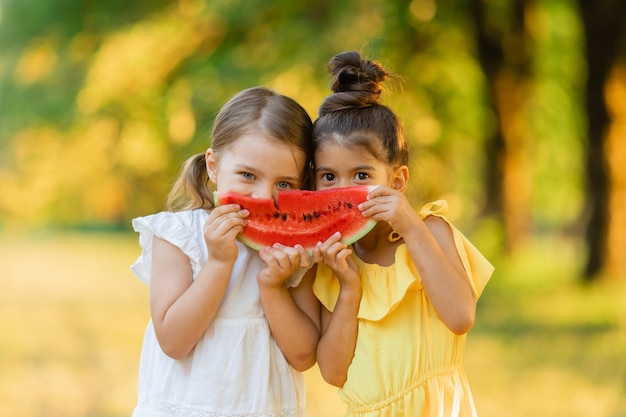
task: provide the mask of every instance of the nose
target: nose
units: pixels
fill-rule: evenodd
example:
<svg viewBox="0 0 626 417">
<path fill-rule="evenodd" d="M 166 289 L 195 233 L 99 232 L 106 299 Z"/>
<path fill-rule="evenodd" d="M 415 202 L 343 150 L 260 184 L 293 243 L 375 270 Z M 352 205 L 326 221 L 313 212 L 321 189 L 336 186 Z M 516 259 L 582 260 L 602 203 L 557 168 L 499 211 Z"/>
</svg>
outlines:
<svg viewBox="0 0 626 417">
<path fill-rule="evenodd" d="M 337 188 L 344 187 L 348 187 L 353 185 L 351 179 L 343 179 L 337 182 Z"/>
<path fill-rule="evenodd" d="M 277 199 L 277 191 L 275 191 L 271 185 L 265 184 L 258 184 L 253 193 L 252 194 L 253 197 L 259 199 L 273 199 L 276 203 Z"/>
</svg>

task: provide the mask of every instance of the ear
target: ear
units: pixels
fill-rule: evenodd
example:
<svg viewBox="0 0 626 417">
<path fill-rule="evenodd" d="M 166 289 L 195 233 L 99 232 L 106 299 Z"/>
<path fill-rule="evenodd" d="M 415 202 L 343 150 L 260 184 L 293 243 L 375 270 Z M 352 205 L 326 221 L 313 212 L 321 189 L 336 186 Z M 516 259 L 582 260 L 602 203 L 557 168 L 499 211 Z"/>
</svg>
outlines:
<svg viewBox="0 0 626 417">
<path fill-rule="evenodd" d="M 215 152 L 210 147 L 205 154 L 205 160 L 206 168 L 208 175 L 210 181 L 216 184 L 217 180 L 217 162 Z"/>
<path fill-rule="evenodd" d="M 405 165 L 403 165 L 393 171 L 392 179 L 391 184 L 392 188 L 399 191 L 404 192 L 407 187 L 408 183 L 409 175 L 409 168 Z"/>
</svg>

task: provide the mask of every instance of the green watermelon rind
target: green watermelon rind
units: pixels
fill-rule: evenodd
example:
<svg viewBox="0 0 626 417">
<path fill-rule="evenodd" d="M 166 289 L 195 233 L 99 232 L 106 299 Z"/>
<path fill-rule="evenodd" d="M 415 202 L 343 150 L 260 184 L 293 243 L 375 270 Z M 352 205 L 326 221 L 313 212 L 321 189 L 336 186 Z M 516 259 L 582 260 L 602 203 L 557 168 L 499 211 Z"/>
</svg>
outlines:
<svg viewBox="0 0 626 417">
<path fill-rule="evenodd" d="M 350 245 L 359 240 L 365 236 L 374 228 L 377 223 L 377 221 L 371 218 L 359 231 L 341 240 L 345 245 Z"/>
<path fill-rule="evenodd" d="M 359 240 L 365 236 L 374 228 L 377 223 L 376 220 L 371 219 L 361 228 L 355 233 L 341 240 L 345 245 L 350 245 Z M 246 236 L 240 233 L 237 237 L 238 240 L 247 246 L 255 250 L 259 251 L 265 248 L 267 245 L 260 244 L 250 239 L 246 238 Z M 306 248 L 309 253 L 311 253 L 311 248 Z"/>
<path fill-rule="evenodd" d="M 341 239 L 344 244 L 350 245 L 364 237 L 374 228 L 377 223 L 377 220 L 371 219 L 354 233 Z M 264 249 L 267 245 L 258 242 L 248 238 L 243 234 L 238 234 L 237 239 L 245 245 L 257 251 Z M 215 207 L 219 206 L 219 192 L 215 191 L 213 193 Z M 365 186 L 370 189 L 370 191 L 377 187 L 374 186 Z M 310 254 L 313 248 L 306 248 Z"/>
</svg>

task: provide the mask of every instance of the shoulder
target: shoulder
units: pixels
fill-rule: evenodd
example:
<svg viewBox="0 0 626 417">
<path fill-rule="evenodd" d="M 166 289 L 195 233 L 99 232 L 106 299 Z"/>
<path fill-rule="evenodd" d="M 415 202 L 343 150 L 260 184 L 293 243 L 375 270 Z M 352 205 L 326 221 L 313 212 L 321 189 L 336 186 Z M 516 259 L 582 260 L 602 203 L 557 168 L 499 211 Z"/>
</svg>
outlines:
<svg viewBox="0 0 626 417">
<path fill-rule="evenodd" d="M 439 215 L 432 215 L 425 218 L 424 222 L 431 235 L 433 236 L 438 246 L 449 256 L 454 256 L 452 255 L 459 252 L 455 242 L 455 235 L 456 231 L 451 223 L 446 218 Z"/>
<path fill-rule="evenodd" d="M 431 233 L 439 240 L 439 238 L 445 238 L 452 239 L 453 235 L 451 226 L 448 221 L 441 217 L 437 215 L 430 215 L 423 220 L 425 224 Z"/>
</svg>

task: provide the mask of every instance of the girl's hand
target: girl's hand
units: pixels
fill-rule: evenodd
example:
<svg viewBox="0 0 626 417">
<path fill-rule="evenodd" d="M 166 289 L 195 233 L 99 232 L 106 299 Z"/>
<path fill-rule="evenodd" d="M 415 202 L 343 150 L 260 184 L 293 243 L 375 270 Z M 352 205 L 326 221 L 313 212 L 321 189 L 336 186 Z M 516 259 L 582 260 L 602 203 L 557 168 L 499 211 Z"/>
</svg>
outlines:
<svg viewBox="0 0 626 417">
<path fill-rule="evenodd" d="M 363 215 L 367 216 L 379 221 L 385 221 L 398 233 L 402 236 L 419 220 L 419 217 L 409 202 L 404 193 L 386 186 L 379 186 L 370 192 L 366 202 L 360 204 L 358 208 L 361 210 Z"/>
<path fill-rule="evenodd" d="M 212 259 L 234 262 L 238 255 L 238 249 L 235 242 L 238 234 L 243 232 L 246 222 L 246 218 L 249 214 L 248 210 L 242 209 L 236 204 L 228 204 L 212 209 L 204 226 L 204 238 L 208 248 Z M 217 250 L 210 250 L 213 248 Z"/>
<path fill-rule="evenodd" d="M 313 262 L 311 257 L 301 245 L 297 245 L 294 247 L 288 247 L 277 243 L 272 246 L 269 246 L 259 251 L 259 255 L 266 265 L 259 273 L 257 277 L 257 281 L 260 286 L 275 287 L 280 285 L 293 273 L 299 268 L 307 268 L 311 266 Z"/>
<path fill-rule="evenodd" d="M 348 246 L 341 241 L 341 234 L 337 232 L 324 242 L 319 242 L 313 250 L 313 260 L 316 262 L 324 262 L 338 277 L 341 286 L 348 285 L 360 286 L 360 279 L 358 273 L 358 268 L 355 261 L 351 258 L 352 250 Z"/>
</svg>

